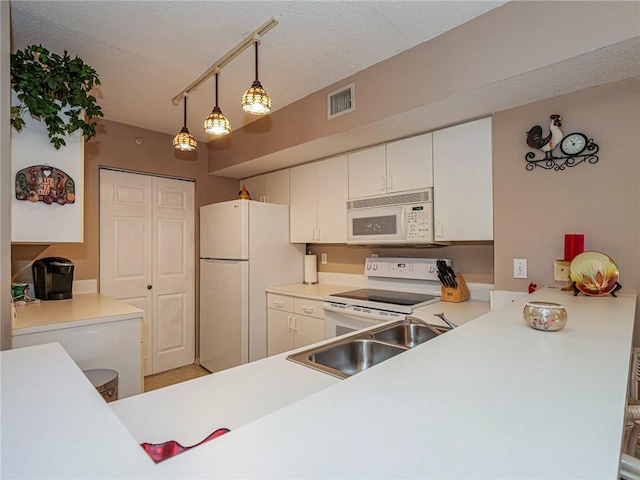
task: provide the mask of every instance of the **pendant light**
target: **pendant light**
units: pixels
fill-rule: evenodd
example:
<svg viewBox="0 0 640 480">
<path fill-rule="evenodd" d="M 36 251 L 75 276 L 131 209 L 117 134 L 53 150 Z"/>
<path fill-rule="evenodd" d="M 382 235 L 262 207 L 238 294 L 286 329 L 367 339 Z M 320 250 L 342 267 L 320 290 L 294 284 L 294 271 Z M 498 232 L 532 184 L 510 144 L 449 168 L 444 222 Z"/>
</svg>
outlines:
<svg viewBox="0 0 640 480">
<path fill-rule="evenodd" d="M 187 151 L 192 151 L 196 149 L 197 143 L 195 139 L 190 133 L 186 125 L 187 123 L 187 97 L 185 94 L 184 99 L 184 122 L 183 127 L 178 135 L 175 136 L 173 140 L 173 145 L 176 150 Z"/>
<path fill-rule="evenodd" d="M 211 113 L 204 122 L 204 128 L 206 133 L 216 135 L 225 135 L 230 133 L 230 124 L 226 116 L 221 111 L 218 105 L 218 85 L 219 69 L 217 69 L 215 73 L 215 105 Z"/>
<path fill-rule="evenodd" d="M 257 38 L 254 42 L 255 48 L 255 80 L 252 85 L 244 94 L 242 98 L 242 107 L 245 112 L 255 115 L 264 115 L 269 113 L 271 108 L 271 100 L 267 93 L 263 88 L 258 79 L 258 42 Z"/>
</svg>

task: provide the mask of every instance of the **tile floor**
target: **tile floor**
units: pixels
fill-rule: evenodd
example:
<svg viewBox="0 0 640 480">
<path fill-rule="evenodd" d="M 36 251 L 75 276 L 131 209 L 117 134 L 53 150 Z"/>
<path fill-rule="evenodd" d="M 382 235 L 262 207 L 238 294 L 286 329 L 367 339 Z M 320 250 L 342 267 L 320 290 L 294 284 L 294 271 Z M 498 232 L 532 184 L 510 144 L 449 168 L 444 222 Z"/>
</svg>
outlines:
<svg viewBox="0 0 640 480">
<path fill-rule="evenodd" d="M 209 371 L 198 365 L 192 364 L 145 377 L 144 380 L 144 391 L 146 392 L 196 378 L 199 377 L 210 374 Z"/>
</svg>

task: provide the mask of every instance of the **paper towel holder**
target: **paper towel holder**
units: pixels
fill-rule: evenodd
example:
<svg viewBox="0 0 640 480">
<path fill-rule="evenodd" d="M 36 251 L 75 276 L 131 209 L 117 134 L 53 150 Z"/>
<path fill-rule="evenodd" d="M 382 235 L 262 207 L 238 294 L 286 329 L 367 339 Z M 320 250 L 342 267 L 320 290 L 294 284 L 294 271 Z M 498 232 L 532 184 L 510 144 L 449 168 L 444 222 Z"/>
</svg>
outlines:
<svg viewBox="0 0 640 480">
<path fill-rule="evenodd" d="M 317 255 L 307 254 L 304 259 L 304 279 L 303 283 L 307 285 L 318 284 L 317 265 Z"/>
</svg>

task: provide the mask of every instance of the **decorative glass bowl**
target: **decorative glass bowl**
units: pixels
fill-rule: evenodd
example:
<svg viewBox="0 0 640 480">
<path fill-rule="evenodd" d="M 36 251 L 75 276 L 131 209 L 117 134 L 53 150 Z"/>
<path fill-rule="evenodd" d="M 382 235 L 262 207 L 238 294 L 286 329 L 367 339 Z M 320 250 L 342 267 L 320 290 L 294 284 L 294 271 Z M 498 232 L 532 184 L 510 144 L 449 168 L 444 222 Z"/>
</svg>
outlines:
<svg viewBox="0 0 640 480">
<path fill-rule="evenodd" d="M 543 331 L 556 331 L 562 329 L 565 325 L 568 319 L 566 309 L 561 305 L 557 303 L 538 301 L 533 301 L 526 304 L 523 311 L 523 316 L 526 323 L 532 328 Z"/>
</svg>

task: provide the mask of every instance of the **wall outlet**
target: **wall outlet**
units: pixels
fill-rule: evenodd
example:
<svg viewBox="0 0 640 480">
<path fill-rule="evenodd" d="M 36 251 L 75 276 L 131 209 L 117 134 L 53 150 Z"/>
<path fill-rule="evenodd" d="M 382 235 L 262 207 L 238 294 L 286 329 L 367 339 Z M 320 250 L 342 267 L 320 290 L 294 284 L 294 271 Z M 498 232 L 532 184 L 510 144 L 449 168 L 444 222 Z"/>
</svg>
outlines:
<svg viewBox="0 0 640 480">
<path fill-rule="evenodd" d="M 556 281 L 569 282 L 570 278 L 569 272 L 570 262 L 563 260 L 554 260 L 554 278 Z"/>
<path fill-rule="evenodd" d="M 321 253 L 321 264 L 326 265 L 327 263 L 327 253 Z"/>
<path fill-rule="evenodd" d="M 514 278 L 527 279 L 527 259 L 514 259 L 513 262 L 514 271 L 513 276 Z"/>
</svg>

